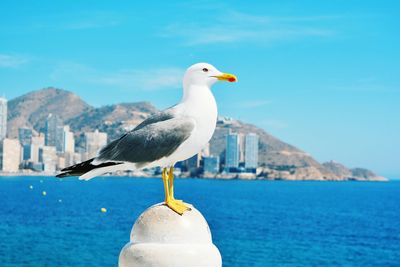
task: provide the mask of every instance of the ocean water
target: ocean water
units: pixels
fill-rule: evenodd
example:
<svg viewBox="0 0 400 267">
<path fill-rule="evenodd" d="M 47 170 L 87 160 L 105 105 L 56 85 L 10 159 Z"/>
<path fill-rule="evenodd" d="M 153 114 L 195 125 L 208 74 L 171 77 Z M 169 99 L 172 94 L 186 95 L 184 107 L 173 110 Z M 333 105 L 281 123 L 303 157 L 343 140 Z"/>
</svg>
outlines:
<svg viewBox="0 0 400 267">
<path fill-rule="evenodd" d="M 367 182 L 308 182 L 260 181 L 177 179 L 176 184 L 177 197 L 195 205 L 207 219 L 213 235 L 213 239 L 222 254 L 224 266 L 400 266 L 400 182 L 377 183 Z M 163 200 L 162 183 L 160 179 L 100 178 L 85 182 L 72 178 L 61 180 L 50 177 L 2 177 L 0 181 L 0 267 L 19 266 L 117 266 L 119 251 L 128 242 L 131 228 L 137 216 L 149 206 Z M 107 213 L 100 213 L 101 206 L 107 208 Z M 46 191 L 47 195 L 43 196 L 41 191 Z"/>
</svg>

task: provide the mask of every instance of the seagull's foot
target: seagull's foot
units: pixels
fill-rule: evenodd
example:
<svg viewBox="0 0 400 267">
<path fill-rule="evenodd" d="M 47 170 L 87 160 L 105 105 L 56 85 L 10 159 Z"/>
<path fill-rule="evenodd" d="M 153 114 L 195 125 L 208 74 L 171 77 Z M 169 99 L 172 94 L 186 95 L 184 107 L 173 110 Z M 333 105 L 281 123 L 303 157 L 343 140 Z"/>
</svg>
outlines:
<svg viewBox="0 0 400 267">
<path fill-rule="evenodd" d="M 170 198 L 165 201 L 165 202 L 167 206 L 180 215 L 181 215 L 186 211 L 190 211 L 191 209 L 188 205 L 188 204 L 180 200 L 176 200 L 172 198 Z"/>
<path fill-rule="evenodd" d="M 173 199 L 176 203 L 177 201 L 177 204 L 187 207 L 189 206 L 187 205 L 191 205 L 187 203 L 182 201 L 182 200 Z"/>
</svg>

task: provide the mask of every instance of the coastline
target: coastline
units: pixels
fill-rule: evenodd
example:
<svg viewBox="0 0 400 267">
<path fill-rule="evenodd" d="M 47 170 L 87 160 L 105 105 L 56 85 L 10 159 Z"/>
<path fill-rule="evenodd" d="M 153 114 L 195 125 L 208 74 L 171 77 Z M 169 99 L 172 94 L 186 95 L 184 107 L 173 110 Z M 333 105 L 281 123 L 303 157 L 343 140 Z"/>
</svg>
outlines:
<svg viewBox="0 0 400 267">
<path fill-rule="evenodd" d="M 210 180 L 214 179 L 219 180 L 246 180 L 251 181 L 255 180 L 276 181 L 326 181 L 347 182 L 351 181 L 362 182 L 386 182 L 393 181 L 393 179 L 389 179 L 381 176 L 372 177 L 367 179 L 365 178 L 349 178 L 339 179 L 336 177 L 323 179 L 317 178 L 311 178 L 313 177 L 298 179 L 276 178 L 270 179 L 257 175 L 253 173 L 220 173 L 213 175 L 208 174 L 202 175 L 192 176 L 188 171 L 183 173 L 175 174 L 176 178 L 181 179 L 205 179 Z M 147 178 L 161 178 L 161 174 L 150 173 L 142 171 L 135 172 L 120 172 L 99 176 L 102 177 L 112 177 Z M 21 171 L 19 172 L 0 172 L 0 177 L 14 177 L 26 176 L 37 177 L 53 177 L 59 172 L 35 172 L 31 171 L 27 172 Z"/>
</svg>

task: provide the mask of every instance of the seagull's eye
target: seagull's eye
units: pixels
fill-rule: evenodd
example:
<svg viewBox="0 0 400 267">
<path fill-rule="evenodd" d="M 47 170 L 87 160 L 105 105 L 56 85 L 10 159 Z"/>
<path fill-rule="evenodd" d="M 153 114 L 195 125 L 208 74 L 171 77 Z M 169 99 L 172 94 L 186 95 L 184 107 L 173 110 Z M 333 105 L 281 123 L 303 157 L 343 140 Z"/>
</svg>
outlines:
<svg viewBox="0 0 400 267">
<path fill-rule="evenodd" d="M 210 71 L 206 68 L 203 68 L 202 70 L 203 72 L 207 72 Z"/>
</svg>

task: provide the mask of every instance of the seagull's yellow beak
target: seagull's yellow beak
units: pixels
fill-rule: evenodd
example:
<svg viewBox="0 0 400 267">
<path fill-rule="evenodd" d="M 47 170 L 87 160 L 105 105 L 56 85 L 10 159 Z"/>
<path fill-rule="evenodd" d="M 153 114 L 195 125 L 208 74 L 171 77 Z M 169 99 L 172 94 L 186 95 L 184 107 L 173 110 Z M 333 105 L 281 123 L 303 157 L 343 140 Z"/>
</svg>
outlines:
<svg viewBox="0 0 400 267">
<path fill-rule="evenodd" d="M 235 75 L 226 73 L 222 73 L 221 75 L 213 76 L 214 77 L 218 79 L 219 80 L 221 80 L 231 82 L 237 82 L 237 77 Z"/>
</svg>

